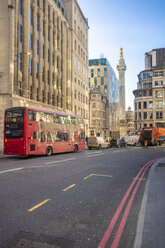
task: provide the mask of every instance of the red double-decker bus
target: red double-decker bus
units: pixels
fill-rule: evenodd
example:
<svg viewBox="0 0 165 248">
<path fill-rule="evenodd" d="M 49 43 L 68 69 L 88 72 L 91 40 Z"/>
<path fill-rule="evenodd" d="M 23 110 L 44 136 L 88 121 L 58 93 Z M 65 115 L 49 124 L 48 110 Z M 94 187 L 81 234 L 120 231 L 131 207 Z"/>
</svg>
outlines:
<svg viewBox="0 0 165 248">
<path fill-rule="evenodd" d="M 81 116 L 74 115 L 51 111 L 39 109 L 28 107 L 15 107 L 5 110 L 4 129 L 4 154 L 23 155 L 51 155 L 57 153 L 71 152 L 85 149 L 85 137 L 83 120 Z"/>
</svg>

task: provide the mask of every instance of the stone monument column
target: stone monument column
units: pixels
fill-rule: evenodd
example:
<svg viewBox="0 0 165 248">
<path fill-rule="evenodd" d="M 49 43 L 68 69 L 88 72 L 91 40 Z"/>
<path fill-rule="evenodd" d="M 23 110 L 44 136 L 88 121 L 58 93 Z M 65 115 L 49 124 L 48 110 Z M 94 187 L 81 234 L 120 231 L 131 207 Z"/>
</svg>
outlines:
<svg viewBox="0 0 165 248">
<path fill-rule="evenodd" d="M 119 93 L 120 91 L 119 98 L 119 105 L 120 117 L 119 115 L 120 120 L 125 120 L 125 75 L 126 67 L 125 62 L 123 56 L 123 48 L 120 48 L 120 55 L 119 64 L 117 65 L 117 69 L 119 73 L 119 80 L 120 88 Z"/>
<path fill-rule="evenodd" d="M 126 135 L 127 131 L 126 121 L 125 114 L 125 75 L 126 67 L 125 62 L 123 56 L 123 48 L 120 48 L 120 55 L 119 64 L 117 65 L 117 69 L 119 73 L 119 111 L 120 129 L 120 138 L 124 137 Z"/>
</svg>

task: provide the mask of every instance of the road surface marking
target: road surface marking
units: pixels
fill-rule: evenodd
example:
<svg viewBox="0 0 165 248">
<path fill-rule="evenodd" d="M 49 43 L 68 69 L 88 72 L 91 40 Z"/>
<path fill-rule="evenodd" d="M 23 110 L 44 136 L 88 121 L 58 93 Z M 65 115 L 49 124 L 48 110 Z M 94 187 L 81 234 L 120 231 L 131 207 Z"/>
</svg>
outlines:
<svg viewBox="0 0 165 248">
<path fill-rule="evenodd" d="M 124 213 L 118 229 L 112 244 L 111 248 L 117 248 L 122 234 L 127 220 L 128 216 L 129 213 L 133 202 L 138 189 L 141 183 L 141 180 L 139 180 L 134 189 L 128 203 Z M 150 166 L 150 163 L 148 166 L 147 165 L 143 171 L 142 175 L 140 177 L 142 180 L 147 170 Z"/>
<path fill-rule="evenodd" d="M 103 237 L 98 246 L 98 248 L 105 248 L 106 245 L 114 228 L 115 225 L 122 210 L 125 203 L 131 192 L 134 185 L 137 181 L 135 178 L 130 185 L 122 200 L 119 205 L 109 225 Z M 145 175 L 142 174 L 142 176 L 141 173 L 145 173 L 145 170 L 156 160 L 153 160 L 149 162 L 142 167 L 136 176 L 136 178 L 138 178 L 141 174 L 141 178 Z M 133 192 L 132 194 L 132 200 L 133 198 Z M 140 179 L 138 183 L 142 182 L 140 181 Z M 119 233 L 118 236 L 119 238 Z M 128 205 L 127 206 L 128 208 Z M 120 230 L 121 232 L 121 229 Z"/>
<path fill-rule="evenodd" d="M 108 175 L 98 174 L 91 174 L 87 176 L 82 179 L 85 180 L 91 177 L 92 176 L 105 177 L 110 177 L 111 179 L 112 175 Z"/>
<path fill-rule="evenodd" d="M 76 160 L 76 158 L 72 158 L 63 160 L 55 161 L 54 161 L 46 163 L 44 164 L 51 164 L 56 163 L 60 163 L 73 160 Z"/>
<path fill-rule="evenodd" d="M 91 174 L 87 176 L 82 179 L 85 180 L 91 177 L 92 176 L 94 175 L 92 174 Z"/>
<path fill-rule="evenodd" d="M 38 208 L 43 205 L 51 199 L 46 199 L 46 200 L 40 203 L 27 211 L 30 212 L 36 209 L 37 208 Z"/>
<path fill-rule="evenodd" d="M 86 157 L 89 157 L 87 158 L 99 155 L 103 155 L 105 153 L 100 153 L 98 154 L 94 154 Z"/>
<path fill-rule="evenodd" d="M 142 180 L 146 181 L 148 179 L 142 178 L 133 178 L 136 180 Z"/>
<path fill-rule="evenodd" d="M 68 187 L 62 190 L 64 191 L 64 192 L 70 189 L 75 186 L 77 185 L 75 184 L 73 184 Z"/>
<path fill-rule="evenodd" d="M 25 167 L 22 167 L 18 168 L 8 170 L 2 171 L 1 170 L 0 174 L 11 172 L 21 170 L 25 169 L 23 168 Z"/>
<path fill-rule="evenodd" d="M 95 152 L 87 152 L 85 153 L 86 155 L 95 154 L 101 153 L 101 151 L 97 151 Z"/>
</svg>

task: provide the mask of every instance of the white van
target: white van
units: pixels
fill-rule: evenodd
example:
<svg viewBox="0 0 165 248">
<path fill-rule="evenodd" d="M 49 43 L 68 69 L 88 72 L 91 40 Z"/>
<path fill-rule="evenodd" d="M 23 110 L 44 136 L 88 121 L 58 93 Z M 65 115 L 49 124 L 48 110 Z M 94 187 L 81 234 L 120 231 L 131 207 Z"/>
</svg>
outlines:
<svg viewBox="0 0 165 248">
<path fill-rule="evenodd" d="M 108 148 L 106 149 L 110 148 L 110 145 L 108 141 L 104 141 L 106 140 L 102 137 L 88 137 L 88 141 L 87 143 L 88 149 L 96 148 L 100 150 L 102 148 Z"/>
<path fill-rule="evenodd" d="M 139 140 L 139 135 L 133 135 L 131 136 L 125 136 L 124 139 L 127 144 L 127 145 L 131 145 L 136 146 Z"/>
</svg>

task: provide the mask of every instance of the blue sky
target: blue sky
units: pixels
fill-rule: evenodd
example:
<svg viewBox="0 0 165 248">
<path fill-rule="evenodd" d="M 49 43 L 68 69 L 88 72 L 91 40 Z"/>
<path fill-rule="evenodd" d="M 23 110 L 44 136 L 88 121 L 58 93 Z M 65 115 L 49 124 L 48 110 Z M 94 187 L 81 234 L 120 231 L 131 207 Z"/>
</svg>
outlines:
<svg viewBox="0 0 165 248">
<path fill-rule="evenodd" d="M 116 69 L 120 54 L 120 47 L 123 47 L 124 58 L 127 67 L 126 76 L 126 109 L 129 105 L 133 110 L 133 105 L 134 97 L 132 91 L 137 88 L 137 74 L 144 69 L 144 60 L 145 52 L 151 51 L 152 49 L 159 48 L 165 48 L 165 0 L 159 0 L 155 1 L 151 0 L 136 0 L 138 1 L 128 0 L 77 0 L 84 15 L 84 16 L 88 18 L 89 28 L 89 59 L 99 58 L 102 53 L 108 60 L 116 73 L 118 78 L 118 73 Z"/>
</svg>

